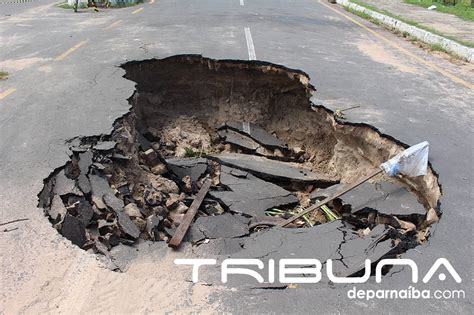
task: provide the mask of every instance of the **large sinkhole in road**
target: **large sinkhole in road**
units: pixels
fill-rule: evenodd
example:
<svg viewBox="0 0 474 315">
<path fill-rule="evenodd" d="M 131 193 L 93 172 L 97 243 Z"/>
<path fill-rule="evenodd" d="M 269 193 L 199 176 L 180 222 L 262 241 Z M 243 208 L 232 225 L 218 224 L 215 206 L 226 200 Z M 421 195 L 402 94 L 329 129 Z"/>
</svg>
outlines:
<svg viewBox="0 0 474 315">
<path fill-rule="evenodd" d="M 438 202 L 441 193 L 436 174 L 431 170 L 423 177 L 411 178 L 379 176 L 284 228 L 277 226 L 282 221 L 369 172 L 407 146 L 371 126 L 344 122 L 326 108 L 312 104 L 310 98 L 315 91 L 304 72 L 265 62 L 208 59 L 194 55 L 181 55 L 162 59 L 128 62 L 122 66 L 126 71 L 125 78 L 136 82 L 136 91 L 130 99 L 131 111 L 115 121 L 112 134 L 77 138 L 70 141 L 71 159 L 65 166 L 56 170 L 46 179 L 44 188 L 39 195 L 40 205 L 54 227 L 75 245 L 113 260 L 115 252 L 124 247 L 133 247 L 144 242 L 168 242 L 181 222 L 206 177 L 212 179 L 212 186 L 184 240 L 183 246 L 224 246 L 221 252 L 234 257 L 299 258 L 334 259 L 334 274 L 344 276 L 359 275 L 367 258 L 374 262 L 383 258 L 395 257 L 427 240 L 431 223 L 437 222 Z"/>
</svg>

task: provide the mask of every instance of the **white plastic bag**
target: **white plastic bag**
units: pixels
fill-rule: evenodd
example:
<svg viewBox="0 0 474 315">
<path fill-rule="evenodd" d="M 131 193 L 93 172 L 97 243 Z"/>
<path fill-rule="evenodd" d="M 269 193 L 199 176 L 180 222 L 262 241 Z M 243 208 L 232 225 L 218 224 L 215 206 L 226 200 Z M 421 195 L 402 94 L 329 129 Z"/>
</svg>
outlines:
<svg viewBox="0 0 474 315">
<path fill-rule="evenodd" d="M 414 177 L 424 175 L 427 173 L 428 161 L 429 143 L 426 141 L 418 144 L 410 147 L 387 161 L 381 164 L 380 166 L 388 176 L 394 176 L 400 173 L 407 176 Z"/>
</svg>

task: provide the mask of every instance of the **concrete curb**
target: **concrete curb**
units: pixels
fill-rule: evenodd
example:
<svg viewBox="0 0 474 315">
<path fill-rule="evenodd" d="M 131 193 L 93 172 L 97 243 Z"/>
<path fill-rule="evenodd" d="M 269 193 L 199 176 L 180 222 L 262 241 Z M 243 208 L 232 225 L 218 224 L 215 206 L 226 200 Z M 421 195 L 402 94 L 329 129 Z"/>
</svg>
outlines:
<svg viewBox="0 0 474 315">
<path fill-rule="evenodd" d="M 438 44 L 446 50 L 465 59 L 470 62 L 474 62 L 474 48 L 469 48 L 454 41 L 432 33 L 414 26 L 408 24 L 396 19 L 371 10 L 357 4 L 353 3 L 348 0 L 336 0 L 337 4 L 368 15 L 376 20 L 401 32 L 406 32 L 411 36 L 419 40 L 429 44 Z"/>
</svg>

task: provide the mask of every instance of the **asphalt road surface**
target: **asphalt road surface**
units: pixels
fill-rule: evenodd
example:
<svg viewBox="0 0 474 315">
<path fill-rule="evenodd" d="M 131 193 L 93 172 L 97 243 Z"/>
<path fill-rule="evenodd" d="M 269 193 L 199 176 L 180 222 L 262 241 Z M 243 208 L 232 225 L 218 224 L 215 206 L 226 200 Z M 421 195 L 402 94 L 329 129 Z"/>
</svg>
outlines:
<svg viewBox="0 0 474 315">
<path fill-rule="evenodd" d="M 59 3 L 59 1 L 53 0 L 0 0 L 0 17 L 6 17 L 13 16 L 17 14 L 20 14 L 28 10 L 39 7 L 55 3 Z"/>
<path fill-rule="evenodd" d="M 22 4 L 0 4 L 0 69 L 10 72 L 9 79 L 0 83 L 0 222 L 23 218 L 28 220 L 2 227 L 0 236 L 2 281 L 0 311 L 7 313 L 64 312 L 116 313 L 213 310 L 222 312 L 333 313 L 399 313 L 403 312 L 468 314 L 473 312 L 473 159 L 473 128 L 474 78 L 472 65 L 447 60 L 444 56 L 427 52 L 381 28 L 358 18 L 325 1 L 257 0 L 211 0 L 189 1 L 157 0 L 129 8 L 78 13 L 54 7 L 51 2 L 40 0 Z M 219 59 L 259 59 L 306 71 L 318 91 L 313 100 L 332 109 L 360 105 L 359 109 L 348 112 L 349 121 L 369 123 L 404 143 L 413 144 L 426 140 L 430 142 L 430 159 L 443 187 L 442 208 L 444 212 L 427 245 L 409 251 L 402 257 L 415 259 L 422 276 L 439 257 L 447 258 L 462 278 L 460 285 L 449 276 L 445 281 L 434 279 L 427 284 L 417 283 L 417 289 L 464 290 L 467 297 L 458 299 L 372 299 L 349 299 L 346 292 L 353 287 L 330 285 L 281 290 L 231 289 L 218 284 L 211 286 L 189 283 L 190 270 L 174 267 L 171 259 L 190 254 L 186 251 L 165 255 L 169 249 L 158 244 L 146 248 L 151 252 L 134 260 L 125 274 L 112 272 L 101 266 L 94 256 L 72 245 L 58 234 L 36 206 L 44 178 L 68 159 L 65 141 L 73 137 L 110 133 L 114 120 L 129 110 L 128 98 L 133 94 L 134 83 L 121 78 L 124 72 L 119 66 L 124 61 L 191 53 Z M 411 284 L 410 268 L 396 268 L 379 285 L 373 281 L 356 287 L 364 289 L 407 289 Z"/>
</svg>

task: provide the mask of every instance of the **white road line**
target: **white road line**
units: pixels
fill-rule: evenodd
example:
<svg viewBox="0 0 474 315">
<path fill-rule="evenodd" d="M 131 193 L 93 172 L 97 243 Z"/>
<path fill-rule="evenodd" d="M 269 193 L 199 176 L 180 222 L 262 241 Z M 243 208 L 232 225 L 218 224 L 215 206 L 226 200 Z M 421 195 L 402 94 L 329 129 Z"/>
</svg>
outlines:
<svg viewBox="0 0 474 315">
<path fill-rule="evenodd" d="M 250 30 L 250 28 L 244 28 L 247 45 L 248 50 L 249 60 L 257 60 L 254 46 Z"/>
<path fill-rule="evenodd" d="M 240 5 L 243 6 L 244 6 L 244 0 L 240 0 Z"/>
</svg>

